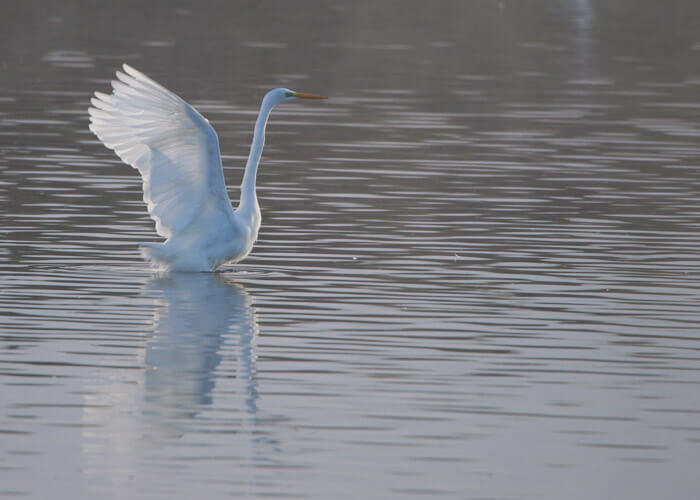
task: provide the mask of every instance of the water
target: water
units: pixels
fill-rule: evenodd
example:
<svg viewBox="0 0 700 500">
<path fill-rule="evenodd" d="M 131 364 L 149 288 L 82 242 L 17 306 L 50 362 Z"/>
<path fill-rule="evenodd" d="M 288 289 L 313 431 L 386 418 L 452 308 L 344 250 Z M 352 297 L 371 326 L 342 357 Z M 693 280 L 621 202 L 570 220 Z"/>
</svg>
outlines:
<svg viewBox="0 0 700 500">
<path fill-rule="evenodd" d="M 280 3 L 251 4 L 121 3 L 96 7 L 22 4 L 0 9 L 0 206 L 0 498 L 232 498 L 688 499 L 700 492 L 700 255 L 700 140 L 700 8 L 691 1 L 563 1 L 557 2 L 465 2 L 439 6 L 422 2 Z M 258 183 L 264 222 L 255 251 L 244 263 L 210 275 L 153 275 L 137 254 L 137 242 L 158 240 L 142 205 L 139 178 L 87 131 L 89 93 L 106 89 L 115 68 L 124 60 L 151 75 L 200 108 L 218 130 L 231 198 L 235 200 L 261 94 L 278 85 L 332 96 L 328 102 L 281 106 L 273 113 Z"/>
</svg>

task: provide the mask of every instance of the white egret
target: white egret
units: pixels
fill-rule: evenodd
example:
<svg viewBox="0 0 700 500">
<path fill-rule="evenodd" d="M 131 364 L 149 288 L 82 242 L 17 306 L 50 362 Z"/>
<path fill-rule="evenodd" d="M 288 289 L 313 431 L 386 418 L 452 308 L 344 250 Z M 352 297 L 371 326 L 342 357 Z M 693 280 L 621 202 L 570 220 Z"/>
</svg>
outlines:
<svg viewBox="0 0 700 500">
<path fill-rule="evenodd" d="M 224 263 L 240 261 L 249 254 L 256 240 L 261 221 L 261 215 L 256 193 L 256 175 L 264 144 L 265 127 L 272 108 L 278 103 L 300 99 L 325 99 L 325 97 L 279 88 L 269 91 L 264 97 L 255 126 L 252 144 L 242 180 L 239 206 L 234 211 L 226 191 L 217 134 L 208 121 L 190 105 L 178 96 L 137 70 L 124 64 L 124 72 L 117 71 L 117 80 L 112 81 L 112 95 L 96 92 L 90 110 L 90 130 L 125 162 L 140 171 L 143 182 L 143 197 L 151 217 L 156 222 L 156 232 L 167 240 L 163 243 L 144 243 L 140 246 L 143 255 L 158 269 L 177 271 L 212 271 Z"/>
</svg>

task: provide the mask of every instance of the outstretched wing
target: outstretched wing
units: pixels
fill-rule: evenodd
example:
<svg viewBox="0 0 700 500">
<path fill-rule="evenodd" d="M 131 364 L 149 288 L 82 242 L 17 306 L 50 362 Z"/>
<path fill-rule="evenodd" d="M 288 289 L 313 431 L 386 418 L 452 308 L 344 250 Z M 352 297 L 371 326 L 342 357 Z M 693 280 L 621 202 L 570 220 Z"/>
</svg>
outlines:
<svg viewBox="0 0 700 500">
<path fill-rule="evenodd" d="M 191 106 L 175 94 L 135 69 L 124 63 L 124 72 L 117 71 L 117 80 L 112 81 L 113 91 L 111 95 L 95 92 L 90 110 L 90 129 L 108 148 L 113 149 L 124 162 L 138 169 L 142 177 L 144 198 L 151 217 L 155 220 L 157 233 L 167 238 L 178 233 L 193 221 L 203 208 L 207 199 L 218 198 L 230 204 L 225 187 L 217 135 L 212 126 Z"/>
</svg>

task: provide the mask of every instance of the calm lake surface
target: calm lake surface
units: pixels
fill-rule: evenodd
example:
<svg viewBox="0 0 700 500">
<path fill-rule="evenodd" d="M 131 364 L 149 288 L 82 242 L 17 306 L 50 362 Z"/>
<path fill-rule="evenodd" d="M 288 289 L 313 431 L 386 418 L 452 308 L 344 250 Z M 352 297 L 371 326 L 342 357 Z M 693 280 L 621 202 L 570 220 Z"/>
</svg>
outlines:
<svg viewBox="0 0 700 500">
<path fill-rule="evenodd" d="M 232 498 L 347 499 L 370 498 L 529 499 L 688 499 L 700 496 L 700 3 L 688 0 L 543 1 L 441 2 L 410 1 L 189 3 L 160 1 L 86 5 L 26 1 L 0 8 L 0 498 Z M 212 274 L 154 275 L 138 254 L 137 243 L 158 240 L 142 200 L 140 178 L 89 132 L 87 109 L 92 91 L 105 91 L 122 61 L 137 67 L 194 104 L 213 124 L 219 135 L 230 197 L 236 199 L 260 98 L 276 85 L 331 96 L 329 101 L 282 105 L 273 112 L 258 180 L 263 223 L 258 244 L 247 261 Z"/>
</svg>

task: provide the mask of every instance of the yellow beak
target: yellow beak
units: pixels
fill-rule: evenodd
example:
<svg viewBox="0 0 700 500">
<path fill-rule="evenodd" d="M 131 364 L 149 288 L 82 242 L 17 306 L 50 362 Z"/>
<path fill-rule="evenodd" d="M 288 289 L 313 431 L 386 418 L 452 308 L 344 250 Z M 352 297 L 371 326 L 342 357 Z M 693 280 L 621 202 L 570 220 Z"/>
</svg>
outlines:
<svg viewBox="0 0 700 500">
<path fill-rule="evenodd" d="M 326 99 L 328 98 L 324 96 L 305 93 L 299 92 L 294 92 L 293 94 L 295 98 L 310 99 Z"/>
</svg>

